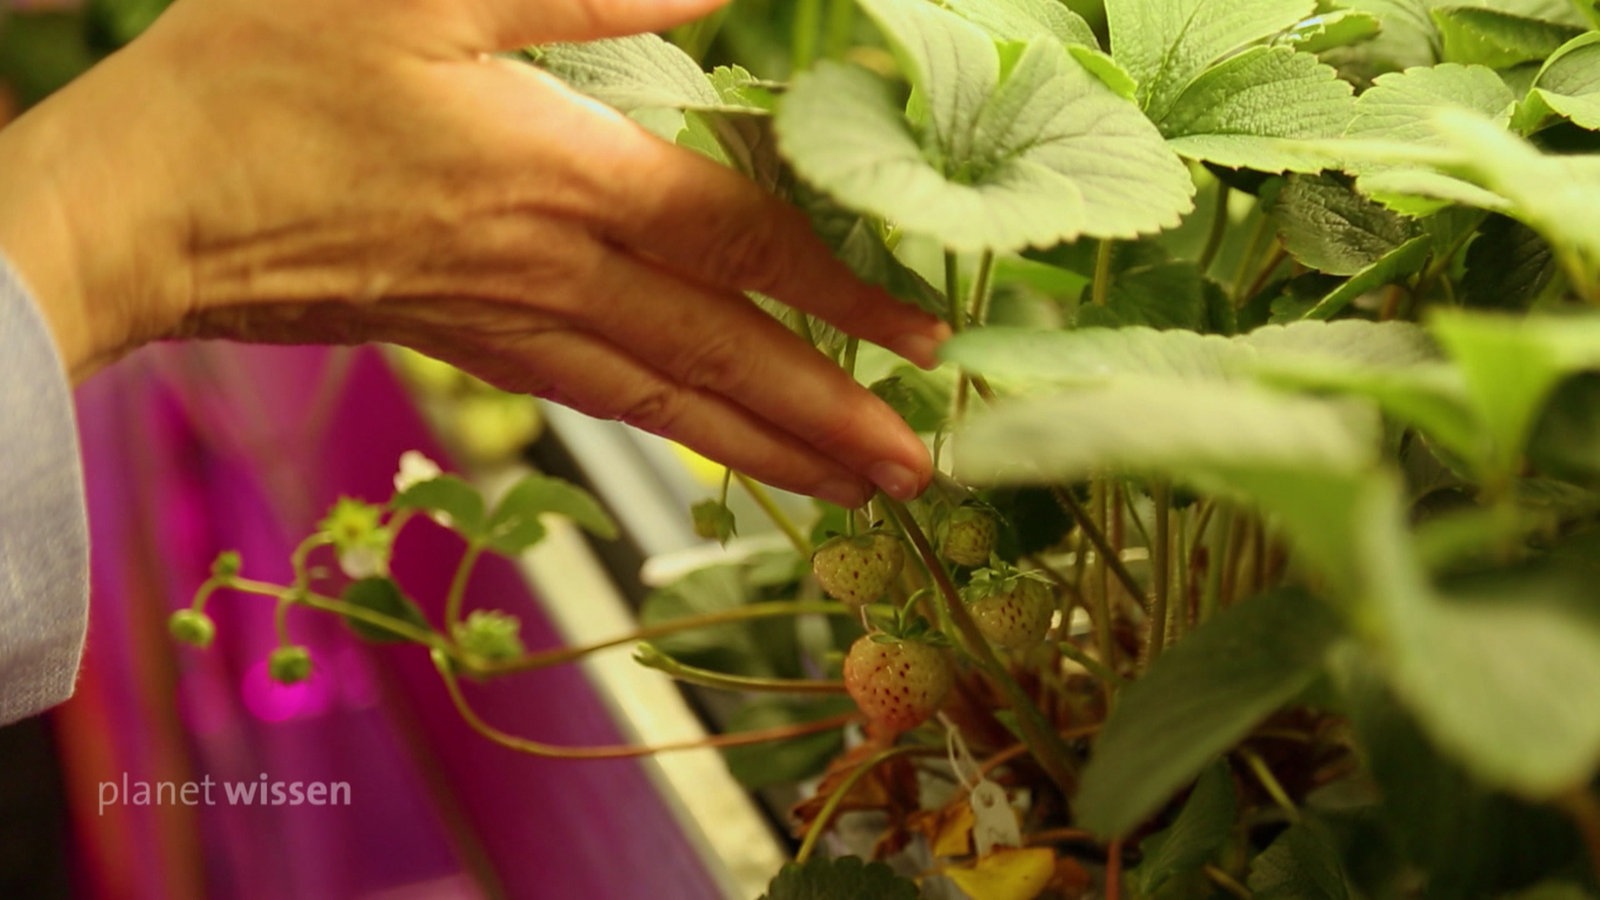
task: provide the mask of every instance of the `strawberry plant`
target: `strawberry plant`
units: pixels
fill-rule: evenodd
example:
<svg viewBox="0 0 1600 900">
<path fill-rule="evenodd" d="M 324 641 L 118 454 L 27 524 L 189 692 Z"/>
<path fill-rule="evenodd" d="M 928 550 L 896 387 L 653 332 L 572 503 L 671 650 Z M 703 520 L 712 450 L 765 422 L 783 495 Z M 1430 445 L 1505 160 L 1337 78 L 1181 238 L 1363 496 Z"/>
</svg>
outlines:
<svg viewBox="0 0 1600 900">
<path fill-rule="evenodd" d="M 821 507 L 811 530 L 766 501 L 793 548 L 692 573 L 647 604 L 638 660 L 679 680 L 740 692 L 766 727 L 710 739 L 751 784 L 813 780 L 794 814 L 798 851 L 767 897 L 1110 897 L 1600 897 L 1600 608 L 1593 585 L 1600 503 L 1600 7 L 1580 0 L 869 0 L 798 3 L 776 27 L 771 4 L 745 4 L 677 34 L 529 49 L 528 61 L 796 204 L 860 276 L 946 318 L 955 332 L 937 372 L 918 371 L 790 310 L 773 313 L 883 397 L 930 441 L 943 474 L 922 499 L 852 511 Z M 483 551 L 518 552 L 542 538 L 541 512 L 565 513 L 600 535 L 612 528 L 596 504 L 571 486 L 534 475 L 494 506 L 456 477 L 429 473 L 380 507 L 344 505 L 303 548 L 290 586 L 248 581 L 229 560 L 172 628 L 182 641 L 206 644 L 205 597 L 224 587 L 342 614 L 367 636 L 425 644 L 464 716 L 490 739 L 523 751 L 588 759 L 671 748 L 555 748 L 497 730 L 470 710 L 457 682 L 573 660 L 590 648 L 526 649 L 507 616 L 462 616 L 460 586 Z M 386 574 L 395 532 L 424 515 L 460 532 L 468 549 L 439 624 L 421 613 Z M 337 596 L 307 555 L 331 545 L 354 580 Z M 727 541 L 735 532 L 725 497 L 697 510 L 702 533 Z M 870 827 L 877 839 L 818 852 L 843 820 Z M 798 752 L 748 757 L 737 748 L 774 740 Z"/>
</svg>

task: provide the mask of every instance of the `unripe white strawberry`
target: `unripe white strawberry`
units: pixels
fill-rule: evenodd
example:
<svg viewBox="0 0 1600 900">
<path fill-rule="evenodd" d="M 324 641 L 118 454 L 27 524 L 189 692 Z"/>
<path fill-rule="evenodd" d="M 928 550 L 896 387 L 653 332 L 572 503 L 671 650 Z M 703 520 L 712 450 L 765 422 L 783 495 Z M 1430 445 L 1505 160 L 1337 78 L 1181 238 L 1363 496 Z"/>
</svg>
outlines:
<svg viewBox="0 0 1600 900">
<path fill-rule="evenodd" d="M 940 533 L 939 555 L 954 564 L 970 567 L 982 566 L 988 563 L 994 550 L 998 536 L 998 520 L 992 512 L 981 506 L 965 505 L 954 509 L 944 523 Z"/>
<path fill-rule="evenodd" d="M 816 548 L 812 558 L 813 573 L 825 592 L 836 599 L 853 606 L 860 606 L 873 602 L 885 594 L 903 567 L 905 557 L 902 544 L 898 537 L 881 531 L 873 531 L 854 536 L 835 536 Z"/>
<path fill-rule="evenodd" d="M 900 732 L 916 727 L 940 709 L 953 684 L 953 672 L 945 653 L 935 646 L 920 641 L 875 634 L 861 637 L 851 646 L 844 663 L 843 676 L 848 693 L 867 717 L 889 731 Z"/>
<path fill-rule="evenodd" d="M 974 579 L 965 592 L 969 611 L 979 629 L 991 643 L 1008 650 L 1019 650 L 1037 645 L 1044 639 L 1051 625 L 1056 606 L 1054 595 L 1048 582 L 1031 574 L 1009 574 Z"/>
</svg>

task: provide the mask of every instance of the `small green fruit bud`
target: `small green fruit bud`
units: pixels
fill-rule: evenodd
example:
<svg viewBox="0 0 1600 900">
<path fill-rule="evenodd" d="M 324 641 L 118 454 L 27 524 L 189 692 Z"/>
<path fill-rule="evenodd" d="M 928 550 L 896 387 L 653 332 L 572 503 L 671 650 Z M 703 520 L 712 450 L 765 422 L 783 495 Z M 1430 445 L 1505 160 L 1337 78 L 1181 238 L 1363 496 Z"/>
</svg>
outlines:
<svg viewBox="0 0 1600 900">
<path fill-rule="evenodd" d="M 230 578 L 239 574 L 242 566 L 242 560 L 239 552 L 230 550 L 220 553 L 213 562 L 210 573 L 216 578 Z"/>
<path fill-rule="evenodd" d="M 185 609 L 174 612 L 169 619 L 169 631 L 173 638 L 179 642 L 203 649 L 211 644 L 215 635 L 215 627 L 213 621 L 203 612 L 193 609 Z"/>
<path fill-rule="evenodd" d="M 487 660 L 505 660 L 517 658 L 525 654 L 525 648 L 520 636 L 520 620 L 515 616 L 494 610 L 477 610 L 469 614 L 467 619 L 454 627 L 453 636 L 463 651 Z"/>
<path fill-rule="evenodd" d="M 271 654 L 268 661 L 269 676 L 276 682 L 287 685 L 304 681 L 310 676 L 312 668 L 311 654 L 307 647 L 299 645 L 277 647 Z"/>
</svg>

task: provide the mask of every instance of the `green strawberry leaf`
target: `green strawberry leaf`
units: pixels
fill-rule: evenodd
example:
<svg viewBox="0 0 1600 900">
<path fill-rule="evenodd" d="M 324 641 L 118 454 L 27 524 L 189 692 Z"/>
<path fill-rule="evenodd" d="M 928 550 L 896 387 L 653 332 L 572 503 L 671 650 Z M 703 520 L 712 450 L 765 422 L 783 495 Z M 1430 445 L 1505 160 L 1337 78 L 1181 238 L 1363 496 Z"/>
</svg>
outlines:
<svg viewBox="0 0 1600 900">
<path fill-rule="evenodd" d="M 536 63 L 577 90 L 624 112 L 647 108 L 716 108 L 724 105 L 723 98 L 695 61 L 678 47 L 652 33 L 580 43 L 550 44 L 531 51 Z"/>
<path fill-rule="evenodd" d="M 1399 215 L 1356 192 L 1347 180 L 1327 174 L 1292 176 L 1276 198 L 1271 213 L 1284 247 L 1297 260 L 1308 267 L 1333 275 L 1349 276 L 1357 274 L 1378 261 L 1418 234 L 1419 228 L 1413 220 Z"/>
<path fill-rule="evenodd" d="M 1252 861 L 1247 885 L 1255 898 L 1262 900 L 1348 900 L 1350 892 L 1338 849 L 1326 828 L 1314 820 L 1297 822 L 1281 834 Z"/>
<path fill-rule="evenodd" d="M 930 235 L 951 249 L 998 251 L 1048 245 L 1082 236 L 1130 237 L 1175 225 L 1192 204 L 1193 184 L 1185 168 L 1143 116 L 1070 57 L 1054 38 L 1037 38 L 1026 45 L 1007 45 L 1002 68 L 1001 49 L 977 27 L 922 0 L 870 0 L 866 7 L 885 32 L 911 78 L 919 115 L 908 120 L 893 85 L 866 70 L 828 61 L 796 78 L 775 116 L 780 148 L 802 178 L 855 210 L 882 218 L 905 230 Z"/>
<path fill-rule="evenodd" d="M 1587 783 L 1600 752 L 1600 718 L 1592 714 L 1600 703 L 1600 630 L 1589 615 L 1572 611 L 1590 603 L 1590 586 L 1581 584 L 1570 598 L 1541 598 L 1542 583 L 1522 578 L 1473 593 L 1471 597 L 1394 606 L 1386 629 L 1390 638 L 1389 678 L 1396 692 L 1441 749 L 1458 760 L 1489 786 L 1508 789 L 1531 799 L 1547 799 Z"/>
<path fill-rule="evenodd" d="M 1502 125 L 1509 123 L 1516 99 L 1494 71 L 1482 66 L 1465 66 L 1453 63 L 1383 75 L 1355 101 L 1356 114 L 1345 133 L 1346 138 L 1394 142 L 1415 149 L 1451 147 L 1451 140 L 1439 132 L 1434 120 L 1445 110 L 1467 110 L 1486 116 Z M 1437 210 L 1439 204 L 1405 200 L 1407 194 L 1487 207 L 1495 198 L 1477 186 L 1430 168 L 1366 161 L 1345 167 L 1360 174 L 1358 189 L 1405 213 L 1424 214 Z"/>
<path fill-rule="evenodd" d="M 561 514 L 598 537 L 611 539 L 617 536 L 617 526 L 592 495 L 567 481 L 537 474 L 530 474 L 514 485 L 500 501 L 491 515 L 486 527 L 489 546 L 505 554 L 519 553 L 543 539 L 547 530 L 539 518 L 545 513 Z"/>
<path fill-rule="evenodd" d="M 396 510 L 409 509 L 442 514 L 447 517 L 446 524 L 470 540 L 478 538 L 485 528 L 485 505 L 481 492 L 456 476 L 445 474 L 414 485 L 394 496 L 390 505 Z"/>
<path fill-rule="evenodd" d="M 1315 171 L 1335 165 L 1337 160 L 1308 150 L 1296 140 L 1328 138 L 1342 134 L 1356 109 L 1351 87 L 1315 57 L 1283 46 L 1252 47 L 1206 70 L 1185 87 L 1166 112 L 1152 117 L 1173 148 L 1185 157 L 1234 168 L 1248 168 L 1266 172 Z"/>
<path fill-rule="evenodd" d="M 1178 99 L 1205 70 L 1228 54 L 1293 27 L 1316 10 L 1315 0 L 1108 0 L 1105 5 L 1113 55 L 1137 83 L 1139 101 L 1154 121 L 1162 121 L 1177 105 Z"/>
<path fill-rule="evenodd" d="M 1079 327 L 1092 326 L 1120 327 L 1137 325 L 1163 329 L 1203 330 L 1206 322 L 1207 292 L 1216 287 L 1204 278 L 1195 264 L 1188 261 L 1171 260 L 1153 265 L 1129 268 L 1118 274 L 1109 291 L 1106 305 L 1102 307 L 1085 303 L 1079 307 L 1076 323 Z"/>
<path fill-rule="evenodd" d="M 1357 298 L 1389 284 L 1394 284 L 1420 271 L 1432 254 L 1432 239 L 1426 235 L 1419 235 L 1394 248 L 1325 296 L 1303 315 L 1308 319 L 1328 319 L 1340 312 Z"/>
<path fill-rule="evenodd" d="M 1102 836 L 1124 835 L 1157 811 L 1179 789 L 1267 717 L 1306 689 L 1321 674 L 1325 653 L 1342 632 L 1337 614 L 1319 601 L 1301 593 L 1290 591 L 1259 595 L 1224 610 L 1157 659 L 1142 678 L 1124 687 L 1083 772 L 1076 808 L 1083 826 Z"/>
<path fill-rule="evenodd" d="M 1556 275 L 1557 267 L 1550 246 L 1535 230 L 1508 217 L 1497 215 L 1487 219 L 1467 248 L 1464 273 L 1461 281 L 1466 305 L 1477 308 L 1519 310 L 1528 308 Z"/>
<path fill-rule="evenodd" d="M 1233 826 L 1236 806 L 1233 780 L 1227 766 L 1219 761 L 1205 769 L 1200 775 L 1177 817 L 1169 827 L 1144 839 L 1139 845 L 1145 859 L 1134 873 L 1145 896 L 1154 896 L 1159 888 L 1170 879 L 1200 869 L 1227 843 Z"/>
<path fill-rule="evenodd" d="M 1321 13 L 1303 20 L 1273 38 L 1272 43 L 1288 46 L 1300 51 L 1313 54 L 1357 44 L 1373 39 L 1382 32 L 1382 24 L 1378 17 L 1370 13 L 1347 9 L 1339 9 Z"/>
<path fill-rule="evenodd" d="M 1544 60 L 1558 48 L 1582 31 L 1578 28 L 1489 8 L 1457 6 L 1437 8 L 1430 11 L 1442 41 L 1442 59 L 1448 62 L 1483 65 L 1496 69 L 1509 68 L 1520 64 Z"/>
<path fill-rule="evenodd" d="M 413 625 L 425 631 L 431 631 L 432 627 L 415 603 L 404 594 L 392 579 L 384 577 L 370 577 L 353 582 L 345 588 L 340 598 L 345 603 Z M 350 630 L 365 640 L 376 642 L 406 641 L 410 639 L 384 627 L 347 615 L 342 618 Z"/>
<path fill-rule="evenodd" d="M 1267 326 L 1231 339 L 1185 331 L 1156 331 L 1148 328 L 1048 330 L 998 326 L 964 332 L 941 347 L 941 358 L 996 381 L 1023 386 L 1091 384 L 1122 377 L 1170 378 L 1185 381 L 1222 380 L 1252 374 L 1257 367 L 1274 361 L 1311 366 L 1321 361 L 1398 369 L 1438 360 L 1438 352 L 1422 328 L 1408 323 L 1344 320 Z"/>
<path fill-rule="evenodd" d="M 1534 85 L 1517 116 L 1518 130 L 1524 133 L 1532 131 L 1550 114 L 1559 115 L 1586 129 L 1600 130 L 1600 33 L 1588 32 L 1570 41 L 1549 57 L 1535 79 Z"/>
<path fill-rule="evenodd" d="M 1098 49 L 1098 42 L 1091 27 L 1080 15 L 1056 0 L 945 0 L 944 6 L 976 25 L 998 40 L 1024 42 L 1040 36 L 1053 37 L 1066 45 L 1081 45 Z"/>
<path fill-rule="evenodd" d="M 833 858 L 814 857 L 803 864 L 787 863 L 758 900 L 918 900 L 920 893 L 915 883 L 897 875 L 885 864 L 877 862 L 868 863 L 855 856 Z"/>
</svg>

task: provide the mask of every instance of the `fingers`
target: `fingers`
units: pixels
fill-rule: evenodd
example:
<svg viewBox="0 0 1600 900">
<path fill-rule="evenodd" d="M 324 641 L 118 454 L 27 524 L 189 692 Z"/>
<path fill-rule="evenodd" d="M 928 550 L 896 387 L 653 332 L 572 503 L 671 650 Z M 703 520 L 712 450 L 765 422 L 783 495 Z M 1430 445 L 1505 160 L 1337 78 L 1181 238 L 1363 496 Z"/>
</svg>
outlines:
<svg viewBox="0 0 1600 900">
<path fill-rule="evenodd" d="M 702 17 L 724 4 L 728 0 L 470 0 L 442 0 L 472 19 L 472 33 L 480 44 L 472 49 L 481 52 L 511 50 L 533 44 L 560 41 L 581 41 L 659 31 Z"/>
<path fill-rule="evenodd" d="M 949 335 L 948 328 L 935 318 L 857 279 L 815 235 L 806 217 L 794 207 L 766 193 L 745 178 L 694 153 L 655 141 L 639 140 L 633 166 L 618 172 L 616 200 L 603 223 L 610 239 L 700 281 L 719 288 L 757 291 L 824 319 L 851 334 L 886 347 L 924 367 L 934 366 L 936 346 Z"/>
<path fill-rule="evenodd" d="M 606 300 L 574 312 L 580 325 L 631 351 L 646 364 L 689 389 L 719 396 L 789 435 L 791 443 L 809 445 L 841 463 L 897 498 L 908 499 L 920 491 L 932 473 L 925 447 L 892 409 L 861 387 L 841 369 L 737 293 L 707 289 L 620 253 L 608 260 L 598 274 L 598 295 Z"/>
</svg>

